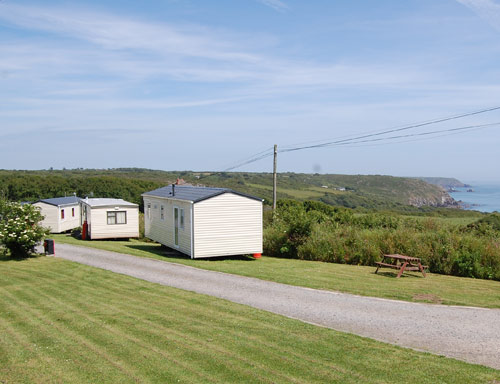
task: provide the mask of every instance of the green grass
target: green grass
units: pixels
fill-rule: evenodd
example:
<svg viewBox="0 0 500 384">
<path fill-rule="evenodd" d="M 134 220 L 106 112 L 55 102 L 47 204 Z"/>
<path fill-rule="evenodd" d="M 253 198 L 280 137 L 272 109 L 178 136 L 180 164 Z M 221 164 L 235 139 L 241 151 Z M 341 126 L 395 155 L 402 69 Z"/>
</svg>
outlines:
<svg viewBox="0 0 500 384">
<path fill-rule="evenodd" d="M 458 227 L 456 226 L 464 227 L 478 220 L 478 217 L 473 216 L 469 217 L 437 217 L 415 216 L 408 215 L 404 217 L 422 221 L 427 221 L 431 220 L 436 222 L 440 225 L 450 227 L 448 228 Z"/>
<path fill-rule="evenodd" d="M 500 371 L 451 359 L 414 351 L 311 325 L 227 301 L 159 285 L 55 258 L 41 258 L 19 261 L 0 261 L 0 383 L 131 383 L 135 382 L 182 383 L 206 382 L 285 383 L 496 383 L 500 380 Z"/>
<path fill-rule="evenodd" d="M 312 191 L 308 189 L 298 189 L 280 188 L 278 193 L 281 193 L 291 197 L 291 198 L 304 199 L 310 199 L 320 197 L 324 195 L 324 193 L 319 193 L 315 191 Z M 272 186 L 255 184 L 247 183 L 248 186 L 254 188 L 268 191 L 272 191 L 273 187 Z"/>
<path fill-rule="evenodd" d="M 404 274 L 402 278 L 396 280 L 395 273 L 386 269 L 381 270 L 376 276 L 374 267 L 357 266 L 290 259 L 266 257 L 256 260 L 249 257 L 242 257 L 193 260 L 183 256 L 179 257 L 167 256 L 165 250 L 155 243 L 147 243 L 134 240 L 128 241 L 81 241 L 65 235 L 57 235 L 53 238 L 58 242 L 97 248 L 144 257 L 148 257 L 210 270 L 230 273 L 304 287 L 339 291 L 361 295 L 419 302 L 425 302 L 493 308 L 500 308 L 500 282 L 494 281 L 430 274 L 425 279 L 418 273 Z"/>
<path fill-rule="evenodd" d="M 330 194 L 336 195 L 350 192 L 340 192 L 335 190 L 318 187 L 310 186 L 302 189 L 284 188 L 280 187 L 278 192 L 285 194 L 293 198 L 302 199 L 312 199 L 319 198 L 325 195 L 325 193 Z M 258 184 L 246 183 L 247 186 L 258 189 L 262 189 L 268 191 L 272 191 L 273 187 L 268 185 L 262 185 Z"/>
</svg>

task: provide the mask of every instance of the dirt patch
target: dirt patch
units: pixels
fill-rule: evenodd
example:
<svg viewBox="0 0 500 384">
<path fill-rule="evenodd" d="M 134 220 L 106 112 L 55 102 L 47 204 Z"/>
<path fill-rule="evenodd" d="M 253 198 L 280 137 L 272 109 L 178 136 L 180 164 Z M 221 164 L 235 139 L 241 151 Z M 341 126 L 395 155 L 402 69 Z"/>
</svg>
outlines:
<svg viewBox="0 0 500 384">
<path fill-rule="evenodd" d="M 442 304 L 443 300 L 438 296 L 431 294 L 417 294 L 412 297 L 413 300 L 418 301 L 428 302 L 436 304 Z"/>
</svg>

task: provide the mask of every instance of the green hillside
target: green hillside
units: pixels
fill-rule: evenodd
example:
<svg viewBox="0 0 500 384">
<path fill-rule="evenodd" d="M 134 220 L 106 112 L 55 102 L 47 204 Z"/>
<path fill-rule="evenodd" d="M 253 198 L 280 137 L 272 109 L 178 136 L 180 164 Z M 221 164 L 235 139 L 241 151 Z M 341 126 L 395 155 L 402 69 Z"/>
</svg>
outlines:
<svg viewBox="0 0 500 384">
<path fill-rule="evenodd" d="M 455 178 L 435 177 L 421 177 L 417 178 L 431 184 L 440 186 L 446 189 L 452 188 L 463 187 L 467 187 L 468 185 L 462 182 Z"/>
<path fill-rule="evenodd" d="M 21 171 L 0 170 L 0 196 L 17 201 L 31 201 L 43 198 L 76 194 L 80 196 L 118 197 L 141 204 L 141 193 L 175 182 L 178 177 L 191 184 L 232 188 L 238 191 L 262 197 L 269 204 L 272 199 L 272 177 L 271 173 L 223 172 L 164 171 L 133 168 L 121 168 L 104 170 L 92 169 Z M 278 176 L 278 199 L 315 200 L 324 202 L 328 204 L 356 208 L 411 210 L 415 207 L 446 207 L 457 205 L 441 187 L 427 183 L 418 179 L 376 175 L 342 175 L 320 174 L 281 173 Z"/>
</svg>

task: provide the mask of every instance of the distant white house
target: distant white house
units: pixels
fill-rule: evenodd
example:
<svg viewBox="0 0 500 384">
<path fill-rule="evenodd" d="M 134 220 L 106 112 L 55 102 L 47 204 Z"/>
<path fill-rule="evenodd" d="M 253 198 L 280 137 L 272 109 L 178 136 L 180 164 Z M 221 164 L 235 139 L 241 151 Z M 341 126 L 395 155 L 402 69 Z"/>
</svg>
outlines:
<svg viewBox="0 0 500 384">
<path fill-rule="evenodd" d="M 167 246 L 175 249 L 193 258 L 203 258 L 221 256 L 249 254 L 260 255 L 262 251 L 262 221 L 263 199 L 243 194 L 229 189 L 172 185 L 148 192 L 143 194 L 145 214 L 145 235 L 149 238 Z"/>
<path fill-rule="evenodd" d="M 81 214 L 82 236 L 84 232 L 87 239 L 92 239 L 129 238 L 135 238 L 139 237 L 139 212 L 138 205 L 121 199 L 105 198 L 88 198 L 80 200 L 81 208 Z"/>
<path fill-rule="evenodd" d="M 33 203 L 34 206 L 39 207 L 44 218 L 42 222 L 42 226 L 50 229 L 50 233 L 60 233 L 65 232 L 80 226 L 80 203 L 79 205 L 80 198 L 73 196 L 68 197 L 61 197 L 57 198 L 43 199 Z"/>
</svg>

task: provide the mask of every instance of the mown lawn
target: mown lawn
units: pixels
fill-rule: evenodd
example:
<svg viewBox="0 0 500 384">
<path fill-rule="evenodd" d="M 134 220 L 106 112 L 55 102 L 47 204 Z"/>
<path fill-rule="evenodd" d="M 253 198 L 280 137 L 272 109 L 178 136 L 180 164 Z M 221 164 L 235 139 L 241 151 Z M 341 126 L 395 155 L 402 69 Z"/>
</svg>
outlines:
<svg viewBox="0 0 500 384">
<path fill-rule="evenodd" d="M 376 276 L 374 267 L 355 266 L 320 262 L 263 257 L 258 260 L 248 257 L 242 257 L 192 260 L 185 256 L 169 256 L 166 249 L 162 249 L 159 244 L 142 242 L 137 240 L 123 241 L 81 241 L 66 235 L 55 235 L 56 243 L 60 242 L 103 249 L 143 257 L 148 257 L 193 266 L 200 268 L 259 278 L 282 283 L 313 288 L 339 291 L 362 295 L 410 301 L 425 302 L 493 308 L 500 308 L 500 282 L 477 279 L 463 278 L 428 273 L 425 279 L 418 273 L 404 274 L 402 278 L 396 280 L 395 273 L 387 269 L 383 269 Z"/>
<path fill-rule="evenodd" d="M 226 301 L 159 285 L 52 257 L 42 257 L 22 261 L 0 260 L 0 383 L 87 383 L 177 382 L 314 383 L 496 383 L 500 380 L 500 371 L 425 353 L 418 352 L 315 326 Z"/>
</svg>

